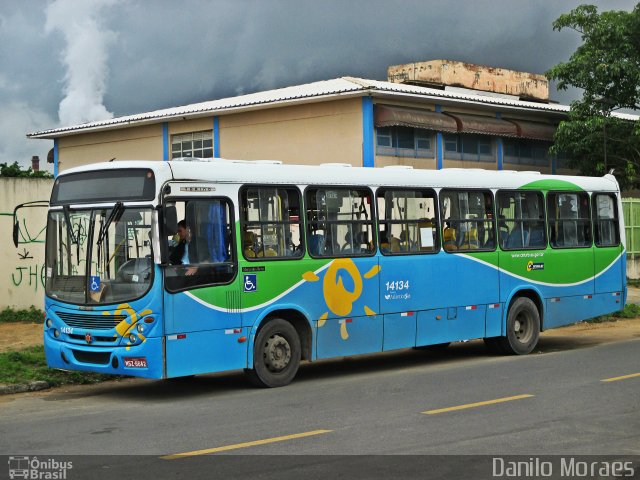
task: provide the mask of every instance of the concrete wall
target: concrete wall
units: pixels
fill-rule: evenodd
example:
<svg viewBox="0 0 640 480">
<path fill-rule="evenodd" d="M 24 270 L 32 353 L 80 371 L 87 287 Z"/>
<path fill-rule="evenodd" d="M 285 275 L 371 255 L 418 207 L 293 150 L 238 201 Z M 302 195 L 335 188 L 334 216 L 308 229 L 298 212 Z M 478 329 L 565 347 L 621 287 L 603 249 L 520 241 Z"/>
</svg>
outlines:
<svg viewBox="0 0 640 480">
<path fill-rule="evenodd" d="M 281 160 L 285 163 L 304 164 L 316 164 L 332 162 L 350 163 L 356 166 L 362 166 L 362 99 L 349 99 L 269 109 L 222 116 L 219 117 L 220 135 L 220 155 L 224 158 Z"/>
<path fill-rule="evenodd" d="M 58 142 L 59 171 L 82 165 L 110 160 L 114 157 L 118 160 L 132 159 L 149 160 L 162 160 L 163 154 L 162 124 L 156 124 L 145 126 L 115 129 L 101 132 L 79 134 L 60 138 Z"/>
<path fill-rule="evenodd" d="M 0 310 L 7 307 L 26 308 L 32 305 L 43 309 L 44 301 L 44 249 L 47 208 L 23 208 L 17 213 L 20 226 L 19 248 L 15 248 L 12 241 L 13 213 L 15 205 L 36 200 L 49 200 L 53 182 L 49 179 L 9 178 L 0 178 L 0 228 L 4 233 L 3 246 L 0 250 Z"/>
</svg>

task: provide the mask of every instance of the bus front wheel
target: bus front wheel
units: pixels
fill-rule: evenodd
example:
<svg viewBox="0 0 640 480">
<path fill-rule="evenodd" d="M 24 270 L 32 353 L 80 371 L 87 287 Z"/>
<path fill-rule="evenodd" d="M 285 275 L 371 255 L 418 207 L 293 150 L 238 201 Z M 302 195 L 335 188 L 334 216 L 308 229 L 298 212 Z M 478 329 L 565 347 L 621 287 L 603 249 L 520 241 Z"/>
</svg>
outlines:
<svg viewBox="0 0 640 480">
<path fill-rule="evenodd" d="M 529 353 L 534 349 L 538 342 L 540 330 L 540 315 L 538 309 L 535 304 L 530 298 L 524 297 L 518 297 L 512 304 L 509 309 L 506 326 L 507 336 L 496 339 L 502 351 L 508 354 L 524 355 Z"/>
<path fill-rule="evenodd" d="M 247 369 L 246 372 L 249 379 L 254 385 L 261 387 L 278 387 L 287 385 L 292 381 L 298 370 L 301 357 L 301 346 L 297 331 L 290 323 L 282 319 L 273 319 L 263 326 L 256 336 L 253 355 L 253 369 Z"/>
</svg>

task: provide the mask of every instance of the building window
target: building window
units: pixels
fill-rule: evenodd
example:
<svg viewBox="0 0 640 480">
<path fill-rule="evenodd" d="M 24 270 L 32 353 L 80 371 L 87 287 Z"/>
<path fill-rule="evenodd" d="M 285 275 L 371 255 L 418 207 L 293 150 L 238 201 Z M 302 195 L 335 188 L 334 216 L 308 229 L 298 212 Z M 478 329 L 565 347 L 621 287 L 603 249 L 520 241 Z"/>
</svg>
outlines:
<svg viewBox="0 0 640 480">
<path fill-rule="evenodd" d="M 451 160 L 460 160 L 482 162 L 495 162 L 495 158 L 492 138 L 486 135 L 466 134 L 444 134 L 444 158 Z"/>
<path fill-rule="evenodd" d="M 545 166 L 549 166 L 549 156 L 548 151 L 551 144 L 546 142 L 527 140 L 521 140 L 505 139 L 504 144 L 504 153 L 503 162 L 509 164 L 524 165 Z"/>
<path fill-rule="evenodd" d="M 202 131 L 176 135 L 172 135 L 171 150 L 171 158 L 187 157 L 208 158 L 213 158 L 213 131 Z"/>
<path fill-rule="evenodd" d="M 421 129 L 406 127 L 379 127 L 376 129 L 377 137 L 377 148 L 376 152 L 378 155 L 404 157 L 423 158 L 434 158 L 435 154 L 434 147 L 435 143 L 434 138 L 434 132 L 430 130 Z"/>
</svg>

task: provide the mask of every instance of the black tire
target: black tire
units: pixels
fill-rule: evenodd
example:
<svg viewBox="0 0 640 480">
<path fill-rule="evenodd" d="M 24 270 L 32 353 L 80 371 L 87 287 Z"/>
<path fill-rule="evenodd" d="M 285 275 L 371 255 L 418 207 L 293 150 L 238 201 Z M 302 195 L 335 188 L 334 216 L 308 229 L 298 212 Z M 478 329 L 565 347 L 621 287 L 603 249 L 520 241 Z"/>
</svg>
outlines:
<svg viewBox="0 0 640 480">
<path fill-rule="evenodd" d="M 296 330 L 290 323 L 282 319 L 273 319 L 261 328 L 256 337 L 253 356 L 253 369 L 245 370 L 250 382 L 257 386 L 273 388 L 287 385 L 292 381 L 298 370 L 301 357 L 300 339 Z"/>
<path fill-rule="evenodd" d="M 526 297 L 518 297 L 511 305 L 508 312 L 506 328 L 508 334 L 504 337 L 497 337 L 501 348 L 507 354 L 511 354 L 524 355 L 529 353 L 534 349 L 538 342 L 540 330 L 540 314 L 534 302 L 530 299 Z"/>
</svg>

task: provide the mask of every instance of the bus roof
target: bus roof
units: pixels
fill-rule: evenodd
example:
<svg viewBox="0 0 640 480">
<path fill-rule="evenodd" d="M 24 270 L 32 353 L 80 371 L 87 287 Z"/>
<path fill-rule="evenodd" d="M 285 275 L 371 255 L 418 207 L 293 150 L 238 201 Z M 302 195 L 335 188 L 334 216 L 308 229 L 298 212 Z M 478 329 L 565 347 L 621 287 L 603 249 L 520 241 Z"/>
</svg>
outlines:
<svg viewBox="0 0 640 480">
<path fill-rule="evenodd" d="M 170 180 L 233 183 L 312 185 L 339 185 L 368 186 L 476 188 L 516 189 L 530 186 L 537 189 L 572 190 L 577 188 L 588 191 L 619 191 L 618 183 L 613 175 L 598 177 L 551 175 L 522 171 L 447 168 L 440 170 L 414 169 L 400 166 L 376 168 L 354 167 L 347 164 L 325 164 L 317 166 L 282 164 L 276 161 L 266 160 L 188 159 L 191 161 L 117 161 L 85 165 L 62 172 L 60 176 L 80 172 L 103 170 L 137 168 L 148 168 L 153 170 L 159 186 Z"/>
</svg>

